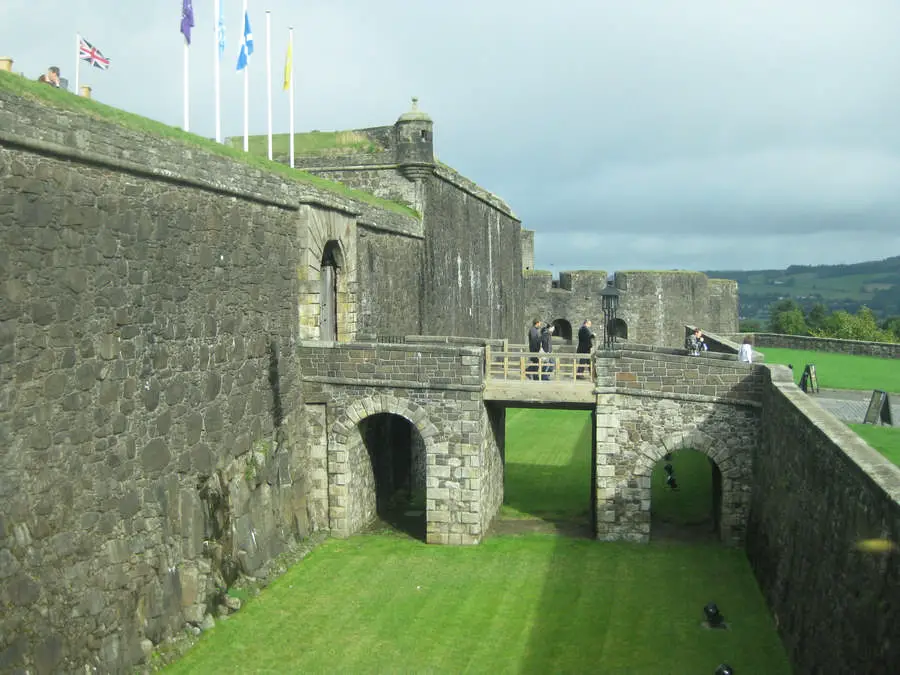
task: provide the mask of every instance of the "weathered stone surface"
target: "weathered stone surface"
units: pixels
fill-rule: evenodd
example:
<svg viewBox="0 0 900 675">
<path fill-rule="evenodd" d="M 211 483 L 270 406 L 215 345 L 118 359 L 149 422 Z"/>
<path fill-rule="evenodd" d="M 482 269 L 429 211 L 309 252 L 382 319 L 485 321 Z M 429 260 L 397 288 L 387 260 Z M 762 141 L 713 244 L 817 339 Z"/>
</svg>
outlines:
<svg viewBox="0 0 900 675">
<path fill-rule="evenodd" d="M 761 441 L 753 461 L 753 487 L 747 537 L 747 554 L 797 673 L 890 673 L 900 664 L 900 643 L 897 639 L 897 627 L 900 620 L 900 555 L 896 553 L 873 553 L 855 548 L 860 539 L 882 539 L 900 543 L 900 469 L 887 460 L 795 386 L 786 368 L 776 366 L 783 378 L 766 391 L 762 412 Z"/>
</svg>

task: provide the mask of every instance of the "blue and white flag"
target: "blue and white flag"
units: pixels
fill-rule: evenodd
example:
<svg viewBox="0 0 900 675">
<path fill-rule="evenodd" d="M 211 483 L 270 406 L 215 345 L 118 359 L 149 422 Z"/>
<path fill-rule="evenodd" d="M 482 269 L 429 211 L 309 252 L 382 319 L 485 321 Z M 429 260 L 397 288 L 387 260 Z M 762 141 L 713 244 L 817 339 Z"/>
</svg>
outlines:
<svg viewBox="0 0 900 675">
<path fill-rule="evenodd" d="M 245 12 L 245 18 L 243 39 L 237 65 L 237 70 L 240 71 L 247 67 L 249 60 L 249 56 L 252 55 L 254 49 L 253 42 L 253 37 L 249 18 L 249 14 Z"/>
<path fill-rule="evenodd" d="M 224 11 L 223 7 L 220 3 L 219 10 L 219 14 L 217 28 L 217 34 L 219 55 L 220 59 L 224 53 L 225 47 L 225 34 Z"/>
</svg>

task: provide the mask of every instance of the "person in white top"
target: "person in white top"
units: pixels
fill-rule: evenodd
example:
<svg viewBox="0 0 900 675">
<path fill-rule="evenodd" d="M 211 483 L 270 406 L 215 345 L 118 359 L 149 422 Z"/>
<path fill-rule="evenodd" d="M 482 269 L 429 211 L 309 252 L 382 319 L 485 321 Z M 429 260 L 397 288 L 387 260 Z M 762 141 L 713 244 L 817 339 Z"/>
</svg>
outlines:
<svg viewBox="0 0 900 675">
<path fill-rule="evenodd" d="M 744 338 L 738 354 L 738 360 L 742 362 L 752 363 L 752 339 L 748 336 Z"/>
</svg>

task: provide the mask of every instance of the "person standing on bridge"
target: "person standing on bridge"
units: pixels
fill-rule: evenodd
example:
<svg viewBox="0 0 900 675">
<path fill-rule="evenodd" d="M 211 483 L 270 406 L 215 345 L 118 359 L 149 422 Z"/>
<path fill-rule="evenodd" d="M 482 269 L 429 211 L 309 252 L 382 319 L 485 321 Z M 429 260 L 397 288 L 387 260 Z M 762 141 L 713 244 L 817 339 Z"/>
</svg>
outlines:
<svg viewBox="0 0 900 675">
<path fill-rule="evenodd" d="M 540 337 L 541 347 L 540 351 L 549 355 L 552 351 L 552 335 L 555 330 L 555 326 L 550 324 L 545 324 L 542 329 Z M 551 375 L 554 369 L 553 363 L 551 359 L 543 359 L 541 371 L 542 375 L 541 379 L 546 381 L 551 379 Z"/>
<path fill-rule="evenodd" d="M 578 341 L 576 353 L 583 354 L 590 354 L 593 350 L 593 344 L 596 336 L 592 329 L 592 323 L 590 319 L 585 319 L 578 332 Z M 579 358 L 579 363 L 577 375 L 579 378 L 582 377 L 585 369 L 589 369 L 590 358 Z"/>
<path fill-rule="evenodd" d="M 541 321 L 538 319 L 534 319 L 532 327 L 529 331 L 528 340 L 529 352 L 536 353 L 541 350 Z M 535 357 L 531 359 L 531 363 L 527 370 L 527 377 L 530 379 L 539 379 L 538 371 L 539 365 L 539 359 Z"/>
<path fill-rule="evenodd" d="M 750 336 L 744 338 L 738 354 L 738 360 L 742 362 L 752 363 L 752 340 Z"/>
</svg>

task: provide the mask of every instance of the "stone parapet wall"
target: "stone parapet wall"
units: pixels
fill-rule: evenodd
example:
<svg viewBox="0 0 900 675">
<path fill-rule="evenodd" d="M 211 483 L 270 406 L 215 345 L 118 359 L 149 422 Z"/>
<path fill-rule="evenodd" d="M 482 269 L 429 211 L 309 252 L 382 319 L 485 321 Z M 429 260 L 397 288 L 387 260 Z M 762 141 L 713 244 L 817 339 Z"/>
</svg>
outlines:
<svg viewBox="0 0 900 675">
<path fill-rule="evenodd" d="M 797 673 L 895 673 L 900 663 L 900 643 L 897 639 L 897 627 L 900 623 L 900 556 L 895 549 L 900 539 L 900 470 L 795 386 L 786 367 L 772 366 L 774 383 L 766 389 L 761 422 L 761 441 L 753 458 L 753 489 L 747 539 L 747 554 Z M 859 541 L 880 538 L 894 542 L 894 552 L 868 552 L 857 547 Z"/>
<path fill-rule="evenodd" d="M 752 337 L 754 348 L 764 348 L 768 347 L 827 352 L 855 355 L 862 355 L 886 358 L 900 358 L 900 343 L 888 343 L 837 339 L 765 333 L 744 334 L 736 333 L 725 336 L 739 342 L 748 335 Z"/>
<path fill-rule="evenodd" d="M 319 400 L 323 384 L 401 387 L 432 389 L 453 389 L 478 392 L 482 389 L 483 351 L 473 347 L 458 347 L 439 345 L 380 344 L 364 343 L 349 344 L 337 343 L 302 342 L 297 350 L 298 362 L 302 375 L 304 393 L 308 400 Z"/>
<path fill-rule="evenodd" d="M 613 352 L 616 389 L 623 393 L 634 395 L 641 394 L 664 394 L 700 396 L 718 400 L 735 400 L 760 403 L 765 379 L 765 373 L 760 366 L 699 356 L 687 356 L 659 353 L 650 353 L 642 351 L 617 350 Z"/>
<path fill-rule="evenodd" d="M 311 183 L 291 180 L 274 172 L 254 167 L 231 158 L 211 153 L 187 142 L 137 131 L 84 114 L 49 107 L 0 90 L 0 144 L 10 146 L 29 142 L 33 151 L 43 144 L 43 153 L 54 154 L 64 151 L 75 153 L 80 161 L 97 165 L 114 162 L 119 169 L 151 174 L 159 180 L 177 181 L 206 189 L 242 196 L 247 199 L 295 207 L 303 203 L 327 207 L 358 216 L 363 220 L 402 230 L 415 230 L 422 226 L 417 219 L 345 197 L 335 192 L 314 187 Z"/>
</svg>

